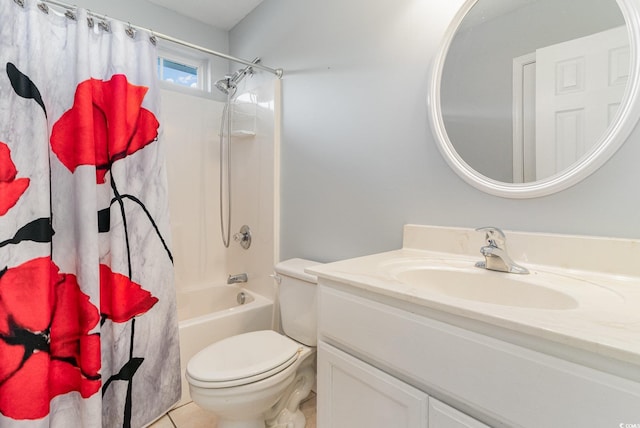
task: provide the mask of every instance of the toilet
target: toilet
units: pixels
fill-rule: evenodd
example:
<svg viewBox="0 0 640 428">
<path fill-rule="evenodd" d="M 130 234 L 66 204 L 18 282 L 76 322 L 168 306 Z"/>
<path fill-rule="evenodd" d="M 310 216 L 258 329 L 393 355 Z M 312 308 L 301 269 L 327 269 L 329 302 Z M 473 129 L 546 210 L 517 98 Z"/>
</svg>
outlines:
<svg viewBox="0 0 640 428">
<path fill-rule="evenodd" d="M 270 330 L 257 331 L 241 334 L 227 338 L 208 346 L 189 360 L 186 370 L 186 377 L 192 399 L 200 407 L 218 415 L 217 428 L 304 428 L 306 420 L 299 408 L 300 403 L 309 393 L 315 382 L 315 369 L 317 337 L 316 330 L 316 277 L 303 271 L 307 268 L 320 263 L 302 259 L 291 259 L 275 265 L 275 277 L 279 284 L 278 296 L 283 334 Z"/>
</svg>

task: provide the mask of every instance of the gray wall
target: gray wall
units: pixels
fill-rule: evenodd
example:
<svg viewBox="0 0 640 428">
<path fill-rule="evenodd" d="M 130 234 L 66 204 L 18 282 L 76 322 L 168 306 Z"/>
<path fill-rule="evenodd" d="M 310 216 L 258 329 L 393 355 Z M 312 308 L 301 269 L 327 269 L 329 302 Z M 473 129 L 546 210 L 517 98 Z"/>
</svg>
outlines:
<svg viewBox="0 0 640 428">
<path fill-rule="evenodd" d="M 640 133 L 637 129 L 614 157 L 598 171 L 580 184 L 551 196 L 527 200 L 509 200 L 485 194 L 466 184 L 446 165 L 437 148 L 428 123 L 426 103 L 429 67 L 446 28 L 463 0 L 375 0 L 265 0 L 258 8 L 230 32 L 230 52 L 243 57 L 261 56 L 265 64 L 284 68 L 283 93 L 282 192 L 281 258 L 300 257 L 329 261 L 394 249 L 401 246 L 402 225 L 406 223 L 472 227 L 490 225 L 517 230 L 640 238 L 640 167 Z"/>
</svg>

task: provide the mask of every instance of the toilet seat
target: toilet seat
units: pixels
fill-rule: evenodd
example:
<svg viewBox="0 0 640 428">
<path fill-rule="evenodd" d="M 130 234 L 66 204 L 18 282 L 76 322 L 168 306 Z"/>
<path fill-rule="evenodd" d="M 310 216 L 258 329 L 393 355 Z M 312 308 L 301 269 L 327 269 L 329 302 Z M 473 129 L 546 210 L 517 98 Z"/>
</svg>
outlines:
<svg viewBox="0 0 640 428">
<path fill-rule="evenodd" d="M 204 388 L 223 388 L 248 384 L 262 380 L 285 370 L 297 360 L 304 347 L 291 339 L 271 330 L 266 330 L 246 333 L 226 338 L 207 347 L 195 355 L 188 363 L 186 373 L 189 382 Z"/>
</svg>

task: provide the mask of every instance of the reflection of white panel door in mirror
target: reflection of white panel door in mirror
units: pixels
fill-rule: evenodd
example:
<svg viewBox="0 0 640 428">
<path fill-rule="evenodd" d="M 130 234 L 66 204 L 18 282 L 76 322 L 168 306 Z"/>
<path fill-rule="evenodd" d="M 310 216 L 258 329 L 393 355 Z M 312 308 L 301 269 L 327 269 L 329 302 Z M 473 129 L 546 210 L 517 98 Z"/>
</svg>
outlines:
<svg viewBox="0 0 640 428">
<path fill-rule="evenodd" d="M 513 58 L 513 109 L 512 113 L 513 123 L 513 183 L 521 183 L 532 182 L 536 180 L 535 159 L 535 108 L 536 104 L 535 100 L 536 62 L 535 52 Z"/>
<path fill-rule="evenodd" d="M 535 163 L 536 179 L 543 179 L 564 170 L 578 160 L 590 150 L 607 129 L 617 110 L 623 96 L 629 72 L 629 52 L 626 26 L 616 28 L 536 50 L 536 159 Z"/>
</svg>

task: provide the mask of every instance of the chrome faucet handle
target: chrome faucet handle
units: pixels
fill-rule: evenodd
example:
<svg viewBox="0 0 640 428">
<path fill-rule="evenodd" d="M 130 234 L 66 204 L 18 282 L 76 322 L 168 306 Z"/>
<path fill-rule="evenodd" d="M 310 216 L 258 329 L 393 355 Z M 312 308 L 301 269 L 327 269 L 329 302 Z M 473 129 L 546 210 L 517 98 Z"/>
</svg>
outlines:
<svg viewBox="0 0 640 428">
<path fill-rule="evenodd" d="M 487 244 L 494 247 L 505 249 L 506 245 L 506 237 L 503 231 L 499 228 L 491 226 L 477 228 L 474 230 L 485 232 L 485 240 Z"/>
<path fill-rule="evenodd" d="M 503 272 L 522 274 L 529 274 L 528 270 L 513 261 L 507 252 L 506 247 L 506 237 L 504 233 L 500 228 L 494 227 L 482 227 L 475 230 L 485 232 L 485 237 L 486 245 L 480 249 L 480 253 L 485 257 L 485 261 L 480 261 L 475 264 L 476 267 Z"/>
<path fill-rule="evenodd" d="M 234 233 L 233 237 L 236 242 L 239 242 L 242 248 L 247 249 L 251 246 L 252 238 L 251 231 L 248 225 L 243 225 L 238 233 Z"/>
</svg>

